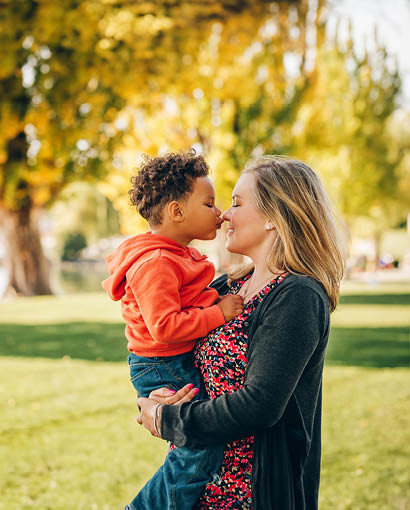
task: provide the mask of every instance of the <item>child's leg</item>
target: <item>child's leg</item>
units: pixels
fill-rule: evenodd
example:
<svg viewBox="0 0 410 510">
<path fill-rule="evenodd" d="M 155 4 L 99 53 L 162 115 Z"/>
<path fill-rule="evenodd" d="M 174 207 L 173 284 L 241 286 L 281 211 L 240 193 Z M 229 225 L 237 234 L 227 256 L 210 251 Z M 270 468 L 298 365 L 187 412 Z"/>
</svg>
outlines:
<svg viewBox="0 0 410 510">
<path fill-rule="evenodd" d="M 163 464 L 141 490 L 131 503 L 125 507 L 125 510 L 191 510 L 200 497 L 207 483 L 211 481 L 221 466 L 224 448 L 222 446 L 203 450 L 194 450 L 187 448 L 176 448 L 169 453 L 165 459 Z"/>
<path fill-rule="evenodd" d="M 205 486 L 217 472 L 221 465 L 224 446 L 199 450 L 195 450 L 187 448 L 176 448 L 168 454 L 163 464 L 155 474 L 142 489 L 130 505 L 125 506 L 127 510 L 191 510 L 201 494 Z M 151 390 L 166 386 L 176 390 L 188 383 L 192 383 L 201 390 L 196 398 L 207 398 L 200 373 L 193 365 L 192 352 L 186 354 L 165 358 L 143 358 L 130 354 L 129 360 L 132 383 L 141 396 L 148 396 Z"/>
<path fill-rule="evenodd" d="M 177 391 L 185 385 L 191 383 L 200 390 L 196 398 L 199 399 L 208 399 L 199 370 L 194 367 L 193 362 L 193 354 L 190 350 L 190 352 L 175 356 L 165 357 L 154 357 L 150 358 L 139 356 L 131 353 L 128 358 L 131 382 L 138 393 L 140 397 L 148 397 L 151 391 L 163 387 L 168 387 Z"/>
</svg>

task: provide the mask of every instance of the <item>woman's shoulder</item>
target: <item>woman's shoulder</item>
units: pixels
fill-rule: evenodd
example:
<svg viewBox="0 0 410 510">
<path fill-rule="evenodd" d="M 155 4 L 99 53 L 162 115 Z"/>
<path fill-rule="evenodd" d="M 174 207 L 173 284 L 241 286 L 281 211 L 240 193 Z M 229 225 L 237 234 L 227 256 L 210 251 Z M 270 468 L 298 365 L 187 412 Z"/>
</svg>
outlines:
<svg viewBox="0 0 410 510">
<path fill-rule="evenodd" d="M 261 321 L 268 323 L 280 321 L 288 324 L 292 322 L 293 318 L 297 317 L 298 324 L 310 323 L 319 321 L 324 339 L 327 335 L 330 316 L 330 305 L 328 297 L 324 288 L 321 283 L 311 277 L 297 274 L 289 274 L 286 278 L 267 294 L 260 305 L 256 310 L 255 321 L 255 325 Z"/>
<path fill-rule="evenodd" d="M 266 297 L 264 300 L 265 309 L 276 305 L 283 302 L 291 303 L 292 301 L 296 305 L 307 300 L 315 300 L 324 304 L 326 309 L 329 305 L 329 300 L 326 292 L 323 286 L 320 282 L 309 276 L 305 275 L 291 273 L 284 278 Z"/>
<path fill-rule="evenodd" d="M 317 280 L 312 277 L 307 275 L 297 274 L 291 273 L 283 280 L 282 284 L 277 287 L 286 288 L 309 288 L 313 290 L 317 293 L 322 297 L 327 297 L 326 291 L 321 283 Z"/>
</svg>

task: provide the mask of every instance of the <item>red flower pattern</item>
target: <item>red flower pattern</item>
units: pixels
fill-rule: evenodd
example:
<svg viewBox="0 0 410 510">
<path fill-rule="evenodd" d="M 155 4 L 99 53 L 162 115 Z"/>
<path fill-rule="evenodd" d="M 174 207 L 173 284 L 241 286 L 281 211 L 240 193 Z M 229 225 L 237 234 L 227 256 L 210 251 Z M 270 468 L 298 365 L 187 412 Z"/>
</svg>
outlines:
<svg viewBox="0 0 410 510">
<path fill-rule="evenodd" d="M 198 343 L 195 350 L 194 363 L 201 371 L 208 394 L 211 399 L 226 393 L 231 393 L 242 388 L 245 381 L 245 371 L 247 363 L 247 336 L 242 327 L 243 323 L 270 290 L 280 283 L 290 273 L 284 273 L 270 282 L 245 305 L 242 313 L 232 320 L 211 332 Z M 226 445 L 222 465 L 216 477 L 211 482 L 207 484 L 201 497 L 195 506 L 195 510 L 251 510 L 251 491 L 252 461 L 254 437 L 249 437 L 234 441 Z M 236 294 L 250 275 L 235 282 L 230 289 L 230 293 Z"/>
</svg>

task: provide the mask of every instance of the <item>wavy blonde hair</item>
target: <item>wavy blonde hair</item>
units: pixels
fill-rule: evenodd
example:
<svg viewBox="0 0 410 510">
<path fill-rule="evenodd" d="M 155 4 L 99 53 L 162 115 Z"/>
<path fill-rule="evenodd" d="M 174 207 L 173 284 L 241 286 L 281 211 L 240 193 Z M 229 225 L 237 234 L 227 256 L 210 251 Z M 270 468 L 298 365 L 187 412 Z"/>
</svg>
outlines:
<svg viewBox="0 0 410 510">
<path fill-rule="evenodd" d="M 331 202 L 317 174 L 307 165 L 301 161 L 281 156 L 263 156 L 249 163 L 242 173 L 251 173 L 256 176 L 252 191 L 257 207 L 277 229 L 278 235 L 272 247 L 268 261 L 268 267 L 272 268 L 276 267 L 295 274 L 310 276 L 322 284 L 328 296 L 331 311 L 335 310 L 338 302 L 340 282 L 344 274 L 345 264 L 346 228 L 335 213 Z M 239 279 L 253 269 L 253 264 L 248 264 L 229 274 L 229 282 Z"/>
</svg>

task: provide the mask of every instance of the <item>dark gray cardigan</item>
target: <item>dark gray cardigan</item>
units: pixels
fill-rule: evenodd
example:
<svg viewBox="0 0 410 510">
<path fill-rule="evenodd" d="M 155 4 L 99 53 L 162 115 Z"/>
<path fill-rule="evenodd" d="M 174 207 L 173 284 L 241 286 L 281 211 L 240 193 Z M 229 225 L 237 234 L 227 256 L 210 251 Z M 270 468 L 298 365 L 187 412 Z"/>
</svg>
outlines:
<svg viewBox="0 0 410 510">
<path fill-rule="evenodd" d="M 248 360 L 245 385 L 242 389 L 230 394 L 225 394 L 211 400 L 186 403 L 180 406 L 164 405 L 161 424 L 162 437 L 179 446 L 202 448 L 227 442 L 251 435 L 255 436 L 254 451 L 252 463 L 252 510 L 316 510 L 318 506 L 318 494 L 320 474 L 321 440 L 321 396 L 323 367 L 329 332 L 329 302 L 322 285 L 308 276 L 289 275 L 285 280 L 269 292 L 244 325 L 249 339 L 247 354 Z M 225 274 L 212 284 L 222 295 L 228 291 Z"/>
</svg>

